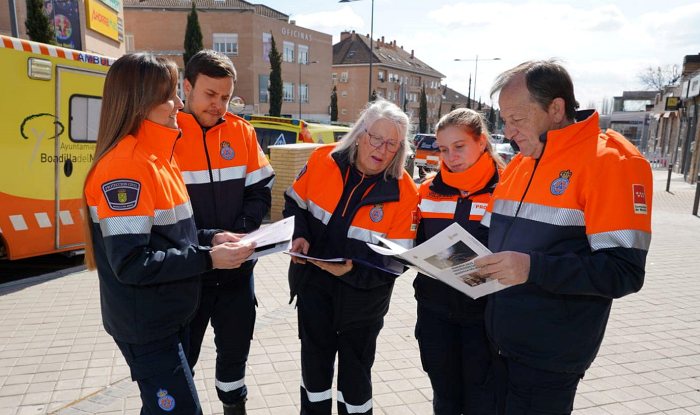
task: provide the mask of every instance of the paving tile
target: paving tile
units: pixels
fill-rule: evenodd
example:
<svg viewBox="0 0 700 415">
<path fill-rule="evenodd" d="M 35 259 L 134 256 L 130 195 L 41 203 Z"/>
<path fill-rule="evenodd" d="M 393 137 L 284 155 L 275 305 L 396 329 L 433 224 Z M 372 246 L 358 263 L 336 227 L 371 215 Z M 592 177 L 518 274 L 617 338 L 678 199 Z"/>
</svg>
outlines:
<svg viewBox="0 0 700 415">
<path fill-rule="evenodd" d="M 675 415 L 700 414 L 700 293 L 700 282 L 696 276 L 700 260 L 689 251 L 700 233 L 700 221 L 688 215 L 695 188 L 674 182 L 674 194 L 655 193 L 652 246 L 648 256 L 646 284 L 639 293 L 615 300 L 605 338 L 598 357 L 580 384 L 573 415 L 605 415 L 652 414 Z M 129 378 L 129 370 L 111 337 L 105 333 L 101 323 L 98 282 L 94 272 L 76 272 L 59 278 L 43 277 L 30 283 L 22 281 L 13 288 L 0 285 L 0 415 L 54 412 L 58 415 L 138 415 L 140 407 L 138 387 Z M 260 305 L 246 376 L 249 391 L 248 414 L 283 415 L 299 413 L 300 350 L 294 305 L 288 305 L 287 269 L 288 257 L 278 254 L 261 259 L 256 268 L 256 291 Z M 373 370 L 374 410 L 375 415 L 432 414 L 432 392 L 428 377 L 422 370 L 414 332 L 416 306 L 411 284 L 415 274 L 410 271 L 397 279 L 390 310 L 377 343 L 377 353 Z M 222 415 L 222 408 L 214 388 L 215 348 L 211 329 L 205 337 L 195 380 L 206 414 Z M 663 188 L 664 172 L 654 172 L 658 189 Z"/>
</svg>

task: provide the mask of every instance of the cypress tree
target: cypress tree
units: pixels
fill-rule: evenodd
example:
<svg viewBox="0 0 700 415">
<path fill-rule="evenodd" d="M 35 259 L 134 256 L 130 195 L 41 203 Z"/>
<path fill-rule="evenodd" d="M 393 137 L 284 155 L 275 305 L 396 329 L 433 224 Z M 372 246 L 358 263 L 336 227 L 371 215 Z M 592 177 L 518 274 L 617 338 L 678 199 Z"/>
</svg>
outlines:
<svg viewBox="0 0 700 415">
<path fill-rule="evenodd" d="M 192 7 L 191 11 L 188 15 L 184 43 L 183 64 L 186 65 L 190 58 L 198 52 L 203 49 L 203 37 L 198 19 L 198 16 L 194 2 L 192 2 Z"/>
<path fill-rule="evenodd" d="M 55 33 L 53 24 L 43 11 L 43 0 L 26 0 L 27 12 L 27 18 L 25 21 L 25 25 L 28 37 L 34 41 L 51 44 L 55 44 Z"/>
<path fill-rule="evenodd" d="M 419 109 L 419 133 L 427 133 L 428 126 L 427 117 L 428 113 L 427 106 L 427 99 L 425 91 L 425 86 L 424 84 L 421 90 Z"/>
<path fill-rule="evenodd" d="M 282 107 L 283 87 L 281 72 L 281 55 L 276 47 L 277 46 L 273 35 L 271 38 L 271 48 L 268 56 L 269 58 L 271 71 L 270 72 L 268 92 L 269 90 L 269 114 L 272 116 L 280 116 Z"/>
<path fill-rule="evenodd" d="M 337 87 L 334 85 L 331 95 L 330 117 L 332 122 L 337 121 L 338 117 L 337 93 Z"/>
</svg>

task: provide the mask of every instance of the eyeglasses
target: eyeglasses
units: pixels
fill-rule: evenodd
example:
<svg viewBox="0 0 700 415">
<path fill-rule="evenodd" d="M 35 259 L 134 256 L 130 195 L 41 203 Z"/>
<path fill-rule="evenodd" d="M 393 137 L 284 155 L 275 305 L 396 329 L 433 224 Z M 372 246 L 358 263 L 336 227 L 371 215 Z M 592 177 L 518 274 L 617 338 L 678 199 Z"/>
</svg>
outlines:
<svg viewBox="0 0 700 415">
<path fill-rule="evenodd" d="M 379 136 L 371 134 L 368 130 L 365 129 L 365 132 L 369 138 L 370 145 L 378 149 L 385 145 L 388 152 L 392 153 L 396 153 L 400 147 L 400 142 L 393 140 L 386 140 Z"/>
</svg>

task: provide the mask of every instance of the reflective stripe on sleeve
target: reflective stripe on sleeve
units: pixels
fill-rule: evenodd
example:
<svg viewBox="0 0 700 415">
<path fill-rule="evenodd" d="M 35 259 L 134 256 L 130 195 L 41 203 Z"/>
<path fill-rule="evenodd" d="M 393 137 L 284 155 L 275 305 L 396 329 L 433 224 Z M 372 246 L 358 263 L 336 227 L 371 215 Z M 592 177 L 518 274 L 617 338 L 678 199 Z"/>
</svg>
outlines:
<svg viewBox="0 0 700 415">
<path fill-rule="evenodd" d="M 312 216 L 319 220 L 326 226 L 331 219 L 332 213 L 325 210 L 311 200 L 308 205 L 308 209 Z"/>
<path fill-rule="evenodd" d="M 193 211 L 189 200 L 186 202 L 175 206 L 171 209 L 161 210 L 163 209 L 156 209 L 155 211 L 153 223 L 156 226 L 172 225 L 182 220 L 191 218 L 193 215 Z"/>
<path fill-rule="evenodd" d="M 480 222 L 483 226 L 490 227 L 491 217 L 491 213 L 487 211 L 486 211 L 483 216 Z"/>
<path fill-rule="evenodd" d="M 97 207 L 95 206 L 89 206 L 88 208 L 90 217 L 93 223 L 98 223 L 99 221 L 99 217 L 97 211 Z"/>
<path fill-rule="evenodd" d="M 386 237 L 386 235 L 382 233 L 376 232 L 366 229 L 355 226 L 350 226 L 348 230 L 348 237 L 351 238 L 362 241 L 377 244 L 378 240 L 372 236 L 376 235 L 383 237 Z"/>
<path fill-rule="evenodd" d="M 268 164 L 254 171 L 249 172 L 246 174 L 245 185 L 246 187 L 250 186 L 270 177 L 274 175 L 274 171 L 270 165 Z M 271 188 L 273 180 L 265 186 Z"/>
<path fill-rule="evenodd" d="M 588 238 L 592 251 L 596 251 L 601 249 L 622 247 L 623 248 L 633 248 L 648 251 L 651 239 L 651 234 L 647 232 L 636 230 L 617 230 L 588 235 Z"/>
<path fill-rule="evenodd" d="M 137 234 L 149 234 L 151 230 L 153 222 L 153 218 L 149 216 L 118 216 L 101 219 L 99 222 L 101 231 L 104 237 L 120 235 Z"/>
<path fill-rule="evenodd" d="M 307 208 L 307 203 L 298 194 L 291 185 L 285 192 L 285 194 L 293 200 L 294 200 L 297 205 L 302 209 L 306 210 L 308 207 Z"/>
</svg>

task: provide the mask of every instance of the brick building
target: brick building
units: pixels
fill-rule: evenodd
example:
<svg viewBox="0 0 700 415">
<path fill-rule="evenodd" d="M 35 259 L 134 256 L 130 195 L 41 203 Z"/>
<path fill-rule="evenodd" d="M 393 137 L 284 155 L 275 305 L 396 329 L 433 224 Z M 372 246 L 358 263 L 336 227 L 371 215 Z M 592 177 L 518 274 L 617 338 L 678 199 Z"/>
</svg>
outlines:
<svg viewBox="0 0 700 415">
<path fill-rule="evenodd" d="M 282 56 L 282 76 L 284 92 L 282 113 L 303 119 L 325 122 L 330 120 L 329 109 L 332 86 L 330 76 L 331 68 L 332 36 L 327 34 L 297 26 L 287 15 L 260 4 L 253 4 L 240 0 L 124 0 L 126 51 L 149 51 L 170 57 L 183 67 L 182 57 L 187 18 L 193 2 L 196 6 L 205 48 L 210 48 L 226 53 L 233 61 L 239 75 L 234 94 L 244 100 L 245 106 L 237 112 L 248 114 L 265 114 L 269 112 L 268 83 L 270 68 L 268 56 L 273 35 L 278 50 Z"/>
<path fill-rule="evenodd" d="M 369 36 L 358 35 L 354 32 L 342 32 L 340 41 L 333 45 L 333 56 L 332 79 L 337 88 L 338 100 L 338 122 L 354 122 L 369 99 L 369 63 L 372 58 L 372 88 L 376 95 L 396 103 L 410 116 L 413 127 L 417 126 L 421 89 L 425 85 L 428 108 L 428 125 L 434 127 L 438 117 L 441 91 L 441 79 L 445 76 L 417 58 L 412 50 L 409 52 L 405 50 L 394 41 L 386 42 L 383 37 L 373 42 L 371 52 Z"/>
</svg>

